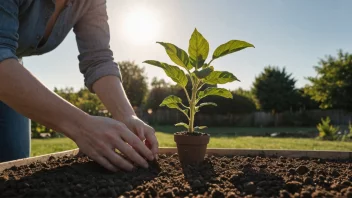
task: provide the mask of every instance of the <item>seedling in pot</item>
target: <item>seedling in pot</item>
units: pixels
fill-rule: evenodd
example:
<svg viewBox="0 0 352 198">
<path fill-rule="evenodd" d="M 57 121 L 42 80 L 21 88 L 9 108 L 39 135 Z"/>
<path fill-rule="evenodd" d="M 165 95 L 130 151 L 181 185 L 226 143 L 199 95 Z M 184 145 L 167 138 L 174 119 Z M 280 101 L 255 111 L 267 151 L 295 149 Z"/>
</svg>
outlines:
<svg viewBox="0 0 352 198">
<path fill-rule="evenodd" d="M 232 93 L 228 90 L 223 88 L 211 87 L 208 88 L 203 91 L 200 89 L 206 84 L 213 85 L 224 84 L 236 81 L 239 81 L 237 77 L 228 71 L 221 71 L 215 70 L 212 64 L 214 60 L 224 56 L 241 50 L 250 47 L 254 47 L 253 45 L 247 42 L 239 40 L 231 40 L 223 44 L 216 48 L 209 62 L 205 63 L 209 53 L 209 42 L 195 29 L 189 41 L 188 54 L 182 49 L 173 44 L 164 42 L 156 42 L 165 48 L 166 52 L 170 58 L 177 66 L 172 65 L 154 60 L 146 60 L 145 63 L 159 67 L 163 69 L 167 76 L 171 78 L 177 85 L 183 89 L 186 95 L 188 104 L 187 105 L 182 102 L 182 99 L 174 95 L 170 95 L 163 100 L 160 106 L 166 106 L 169 108 L 176 109 L 183 113 L 188 118 L 188 123 L 178 123 L 174 126 L 181 126 L 186 128 L 187 132 L 181 134 L 185 136 L 203 135 L 203 133 L 194 132 L 206 128 L 206 126 L 194 126 L 194 119 L 197 112 L 199 112 L 202 107 L 211 105 L 213 106 L 217 106 L 217 104 L 210 102 L 200 103 L 200 101 L 208 96 L 219 96 L 232 99 Z M 196 143 L 207 144 L 209 140 L 189 140 L 183 143 L 177 140 L 181 133 L 175 133 L 175 140 L 179 149 L 179 145 L 188 145 Z M 189 80 L 191 81 L 191 92 L 189 93 L 186 88 Z M 180 157 L 183 154 L 179 153 Z"/>
<path fill-rule="evenodd" d="M 211 95 L 220 96 L 232 99 L 232 94 L 229 90 L 222 88 L 210 87 L 201 92 L 200 90 L 205 84 L 216 85 L 229 83 L 235 81 L 239 81 L 237 77 L 228 71 L 216 71 L 212 65 L 212 62 L 217 59 L 226 55 L 239 51 L 248 47 L 254 47 L 253 45 L 247 42 L 238 40 L 232 40 L 216 48 L 210 61 L 206 63 L 209 52 L 209 42 L 195 29 L 189 41 L 188 54 L 174 44 L 162 42 L 156 42 L 165 48 L 166 52 L 170 58 L 177 66 L 172 65 L 154 60 L 148 60 L 143 62 L 162 68 L 165 71 L 166 75 L 172 79 L 179 86 L 183 89 L 187 97 L 188 105 L 183 104 L 181 98 L 171 95 L 164 99 L 160 106 L 166 106 L 181 111 L 187 118 L 189 122 L 187 123 L 177 123 L 176 126 L 182 126 L 186 128 L 189 133 L 206 128 L 206 126 L 194 126 L 194 118 L 196 113 L 200 111 L 200 108 L 209 105 L 217 106 L 217 104 L 210 102 L 199 104 L 200 100 Z M 192 84 L 192 89 L 190 94 L 186 89 L 189 78 Z"/>
</svg>

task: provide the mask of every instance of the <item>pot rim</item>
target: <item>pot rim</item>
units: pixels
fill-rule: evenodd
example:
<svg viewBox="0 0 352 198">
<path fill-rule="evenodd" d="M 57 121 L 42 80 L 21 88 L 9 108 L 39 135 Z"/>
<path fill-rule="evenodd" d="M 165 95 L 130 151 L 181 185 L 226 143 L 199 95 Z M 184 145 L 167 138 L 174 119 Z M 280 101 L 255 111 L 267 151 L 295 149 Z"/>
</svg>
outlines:
<svg viewBox="0 0 352 198">
<path fill-rule="evenodd" d="M 196 133 L 201 133 L 206 135 L 198 136 L 193 136 L 182 134 L 176 134 L 179 133 L 186 132 L 184 131 L 181 132 L 177 132 L 173 133 L 174 136 L 178 136 L 191 137 L 210 137 L 210 134 L 208 133 L 198 132 Z"/>
<path fill-rule="evenodd" d="M 178 134 L 176 135 L 175 133 L 174 138 L 175 143 L 176 141 L 177 146 L 180 145 L 205 145 L 209 144 L 210 139 L 210 135 L 194 136 L 190 135 Z"/>
</svg>

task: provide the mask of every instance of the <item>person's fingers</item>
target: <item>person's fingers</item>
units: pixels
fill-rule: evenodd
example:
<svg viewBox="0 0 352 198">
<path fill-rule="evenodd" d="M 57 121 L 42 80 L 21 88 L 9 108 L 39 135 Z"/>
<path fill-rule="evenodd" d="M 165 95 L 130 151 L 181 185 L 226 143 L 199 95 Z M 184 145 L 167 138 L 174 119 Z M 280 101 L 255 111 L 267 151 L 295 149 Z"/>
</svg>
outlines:
<svg viewBox="0 0 352 198">
<path fill-rule="evenodd" d="M 139 129 L 138 127 L 136 133 L 138 137 L 139 137 L 141 141 L 144 141 L 146 138 L 144 134 L 144 128 L 143 127 L 139 127 Z"/>
<path fill-rule="evenodd" d="M 117 153 L 113 150 L 107 149 L 105 152 L 105 157 L 115 166 L 127 171 L 129 171 L 133 170 L 134 166 L 125 159 L 122 157 Z"/>
<path fill-rule="evenodd" d="M 145 168 L 148 168 L 148 164 L 146 160 L 142 157 L 141 157 L 139 153 L 138 153 L 129 145 L 121 140 L 117 140 L 116 143 L 116 148 L 124 154 L 128 158 L 132 161 Z"/>
<path fill-rule="evenodd" d="M 146 139 L 145 141 L 145 145 L 150 149 L 152 149 L 152 146 L 150 142 Z M 154 157 L 157 161 L 158 159 L 158 154 L 154 154 Z"/>
<path fill-rule="evenodd" d="M 145 144 L 151 151 L 152 146 L 148 140 L 146 138 L 145 143 Z"/>
<path fill-rule="evenodd" d="M 111 164 L 109 160 L 108 160 L 102 156 L 98 154 L 92 154 L 90 157 L 96 162 L 105 168 L 113 172 L 117 172 L 118 169 L 112 164 Z"/>
<path fill-rule="evenodd" d="M 154 158 L 154 156 L 151 150 L 147 147 L 146 146 L 134 133 L 130 132 L 122 132 L 121 135 L 124 141 L 128 143 L 130 146 L 136 150 L 142 155 L 149 160 L 153 160 Z M 130 131 L 126 128 L 127 130 L 125 131 Z"/>
<path fill-rule="evenodd" d="M 155 130 L 151 127 L 147 127 L 146 130 L 147 128 L 145 135 L 146 139 L 150 145 L 150 148 L 154 155 L 156 155 L 158 152 L 159 145 L 155 134 Z"/>
</svg>

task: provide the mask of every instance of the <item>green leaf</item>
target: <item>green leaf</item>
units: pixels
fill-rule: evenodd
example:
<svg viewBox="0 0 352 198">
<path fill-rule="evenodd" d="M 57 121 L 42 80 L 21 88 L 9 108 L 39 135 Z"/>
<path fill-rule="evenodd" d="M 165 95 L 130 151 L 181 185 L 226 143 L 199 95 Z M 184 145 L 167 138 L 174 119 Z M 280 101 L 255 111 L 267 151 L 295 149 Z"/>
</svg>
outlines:
<svg viewBox="0 0 352 198">
<path fill-rule="evenodd" d="M 204 102 L 206 103 L 202 103 L 198 106 L 196 106 L 195 110 L 196 108 L 196 112 L 199 112 L 200 107 L 212 105 L 213 106 L 217 106 L 217 104 L 212 102 Z"/>
<path fill-rule="evenodd" d="M 182 103 L 182 99 L 176 96 L 172 95 L 171 95 L 167 97 L 162 101 L 163 102 L 159 105 L 162 106 L 168 106 L 170 108 L 174 108 L 179 107 L 178 104 L 178 103 Z"/>
<path fill-rule="evenodd" d="M 200 107 L 212 105 L 213 106 L 217 106 L 217 104 L 212 102 L 204 102 L 206 103 L 202 103 L 198 106 Z"/>
<path fill-rule="evenodd" d="M 210 88 L 208 88 L 203 91 L 199 91 L 198 96 L 198 101 L 203 98 L 210 95 L 221 96 L 227 98 L 231 98 L 231 99 L 233 98 L 232 94 L 229 90 L 222 88 L 208 87 Z"/>
<path fill-rule="evenodd" d="M 186 114 L 188 114 L 189 110 L 188 109 L 185 109 L 181 111 L 184 112 Z"/>
<path fill-rule="evenodd" d="M 172 95 L 171 95 L 167 97 L 162 101 L 162 103 L 160 105 L 161 107 L 166 106 L 169 108 L 176 109 L 180 111 L 188 118 L 188 114 L 189 110 L 187 109 L 181 109 L 179 105 L 177 104 L 182 104 L 182 99 L 176 96 Z"/>
<path fill-rule="evenodd" d="M 161 45 L 165 48 L 165 49 L 168 55 L 173 62 L 178 65 L 188 70 L 192 69 L 191 65 L 189 65 L 189 58 L 186 52 L 180 48 L 179 48 L 173 44 L 169 43 L 160 42 L 156 42 Z"/>
<path fill-rule="evenodd" d="M 181 122 L 174 125 L 177 126 L 182 126 L 186 128 L 187 130 L 189 127 L 189 125 L 185 123 Z"/>
<path fill-rule="evenodd" d="M 202 79 L 208 76 L 214 71 L 214 67 L 213 66 L 209 66 L 211 67 L 208 67 L 204 69 L 197 71 L 199 70 L 194 71 L 195 75 L 200 79 Z"/>
<path fill-rule="evenodd" d="M 188 79 L 186 75 L 183 70 L 182 70 L 176 66 L 168 65 L 168 64 L 153 60 L 148 60 L 143 62 L 144 63 L 150 64 L 161 68 L 165 71 L 166 75 L 170 77 L 173 81 L 177 83 L 179 86 L 184 87 L 187 85 L 188 81 Z"/>
<path fill-rule="evenodd" d="M 197 29 L 195 29 L 191 36 L 190 40 L 189 41 L 189 45 L 188 52 L 190 56 L 190 61 L 192 66 L 195 67 L 199 68 L 203 66 L 204 63 L 208 56 L 209 52 L 209 44 L 207 40 L 203 37 L 203 35 L 198 32 Z"/>
<path fill-rule="evenodd" d="M 176 103 L 171 103 L 169 104 L 160 104 L 160 106 L 167 106 L 169 108 L 176 109 L 180 109 L 179 105 Z"/>
<path fill-rule="evenodd" d="M 236 76 L 235 77 L 232 73 L 225 71 L 214 71 L 212 72 L 202 81 L 208 84 L 213 84 L 211 85 L 220 84 L 224 84 L 235 81 L 239 81 Z"/>
<path fill-rule="evenodd" d="M 198 126 L 194 127 L 195 131 L 197 129 L 201 130 L 207 128 L 207 126 Z"/>
<path fill-rule="evenodd" d="M 247 42 L 238 40 L 232 40 L 226 43 L 221 45 L 217 48 L 216 49 L 213 54 L 213 59 L 216 59 L 223 56 L 239 51 L 248 47 L 253 47 L 255 46 Z"/>
</svg>

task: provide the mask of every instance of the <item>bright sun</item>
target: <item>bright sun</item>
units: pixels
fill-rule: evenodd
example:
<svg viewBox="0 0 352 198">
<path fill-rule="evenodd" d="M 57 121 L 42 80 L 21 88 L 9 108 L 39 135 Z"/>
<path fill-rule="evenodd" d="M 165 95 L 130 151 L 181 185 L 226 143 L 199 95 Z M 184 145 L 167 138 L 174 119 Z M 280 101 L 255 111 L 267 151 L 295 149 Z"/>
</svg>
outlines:
<svg viewBox="0 0 352 198">
<path fill-rule="evenodd" d="M 123 24 L 123 28 L 122 30 L 126 39 L 135 44 L 145 44 L 150 42 L 154 42 L 159 32 L 159 25 L 160 25 L 158 20 L 154 13 L 146 8 L 138 8 L 130 11 L 127 14 L 124 18 Z"/>
</svg>

